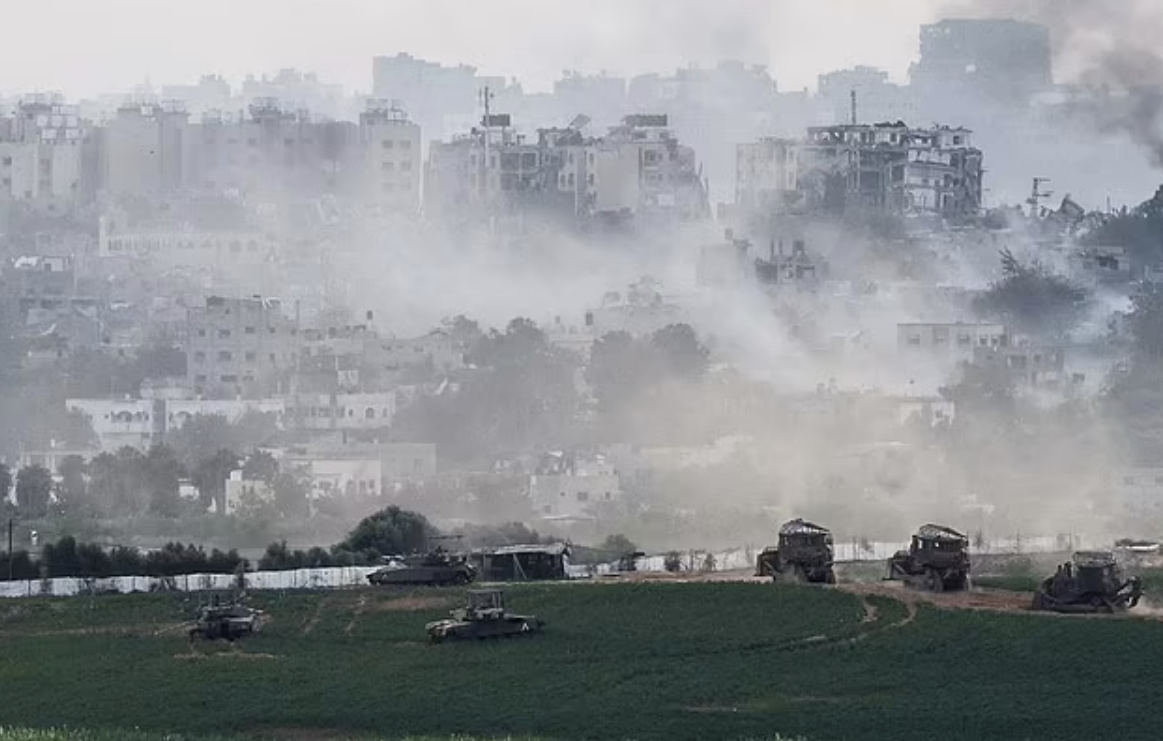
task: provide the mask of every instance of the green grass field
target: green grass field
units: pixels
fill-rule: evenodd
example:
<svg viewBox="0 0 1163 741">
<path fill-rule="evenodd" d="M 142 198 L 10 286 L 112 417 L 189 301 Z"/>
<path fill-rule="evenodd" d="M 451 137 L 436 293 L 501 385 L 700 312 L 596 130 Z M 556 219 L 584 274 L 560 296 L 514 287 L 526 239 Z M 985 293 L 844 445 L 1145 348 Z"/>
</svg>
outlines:
<svg viewBox="0 0 1163 741">
<path fill-rule="evenodd" d="M 460 592 L 439 590 L 256 594 L 250 600 L 272 618 L 261 633 L 240 643 L 237 653 L 203 644 L 193 656 L 179 624 L 194 607 L 182 596 L 111 596 L 0 602 L 0 727 L 86 729 L 79 735 L 0 731 L 0 741 L 143 741 L 161 732 L 186 734 L 193 741 L 233 738 L 431 738 L 643 739 L 768 739 L 797 736 L 814 741 L 900 738 L 941 739 L 1158 739 L 1153 706 L 1163 674 L 1163 622 L 950 611 L 921 606 L 914 615 L 898 601 L 809 587 L 722 583 L 654 584 L 550 584 L 507 589 L 510 609 L 538 614 L 549 622 L 545 634 L 530 639 L 431 646 L 424 641 L 423 625 L 459 602 Z"/>
</svg>

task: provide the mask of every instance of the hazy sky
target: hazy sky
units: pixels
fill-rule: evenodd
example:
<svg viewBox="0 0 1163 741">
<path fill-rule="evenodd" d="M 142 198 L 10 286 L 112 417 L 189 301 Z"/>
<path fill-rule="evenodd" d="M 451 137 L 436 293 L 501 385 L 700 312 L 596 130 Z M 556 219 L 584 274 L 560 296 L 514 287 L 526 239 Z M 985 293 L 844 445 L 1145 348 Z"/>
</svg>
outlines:
<svg viewBox="0 0 1163 741">
<path fill-rule="evenodd" d="M 689 62 L 707 64 L 723 57 L 768 64 L 783 90 L 813 85 L 818 73 L 857 64 L 880 66 L 901 80 L 917 52 L 918 24 L 932 20 L 937 12 L 935 0 L 572 0 L 201 0 L 192 3 L 169 0 L 4 0 L 5 40 L 0 46 L 0 95 L 52 89 L 74 98 L 106 91 L 128 91 L 148 78 L 153 84 L 192 82 L 203 72 L 221 73 L 237 84 L 246 73 L 273 72 L 284 66 L 316 71 L 323 80 L 342 83 L 350 90 L 370 90 L 370 57 L 402 51 L 448 63 L 463 62 L 479 66 L 484 73 L 519 78 L 529 90 L 547 89 L 565 68 L 626 74 L 669 70 Z"/>
</svg>

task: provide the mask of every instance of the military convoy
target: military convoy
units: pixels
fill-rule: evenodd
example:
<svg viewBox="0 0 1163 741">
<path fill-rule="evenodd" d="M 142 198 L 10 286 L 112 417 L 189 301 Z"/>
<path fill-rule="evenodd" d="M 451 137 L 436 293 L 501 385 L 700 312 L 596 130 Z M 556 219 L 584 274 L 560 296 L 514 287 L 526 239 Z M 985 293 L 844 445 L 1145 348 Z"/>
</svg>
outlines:
<svg viewBox="0 0 1163 741">
<path fill-rule="evenodd" d="M 438 548 L 425 554 L 393 559 L 385 566 L 367 575 L 368 582 L 375 585 L 465 585 L 474 581 L 477 575 L 477 569 L 462 555 L 452 554 L 442 548 Z"/>
<path fill-rule="evenodd" d="M 188 635 L 191 642 L 196 638 L 212 641 L 222 639 L 232 643 L 236 640 L 260 631 L 262 615 L 261 611 L 246 607 L 237 600 L 227 603 L 221 603 L 215 598 L 211 604 L 200 607 L 195 624 L 189 630 Z"/>
<path fill-rule="evenodd" d="M 1141 596 L 1141 586 L 1137 577 L 1125 578 L 1113 554 L 1106 551 L 1081 551 L 1073 554 L 1071 561 L 1060 565 L 1054 575 L 1045 579 L 1034 594 L 1031 609 L 1060 612 L 1101 613 L 1122 612 L 1137 605 Z"/>
<path fill-rule="evenodd" d="M 541 631 L 545 622 L 536 616 L 510 613 L 505 609 L 502 591 L 493 589 L 469 591 L 467 606 L 451 611 L 451 618 L 427 623 L 426 628 L 431 643 L 440 643 L 446 640 L 493 639 L 532 635 Z"/>
<path fill-rule="evenodd" d="M 802 519 L 794 519 L 781 526 L 778 537 L 778 546 L 765 548 L 757 558 L 755 575 L 759 577 L 769 577 L 776 581 L 787 580 L 805 583 L 819 583 L 834 584 L 836 579 L 833 567 L 834 552 L 831 532 L 825 528 Z"/>
<path fill-rule="evenodd" d="M 968 551 L 968 538 L 963 534 L 944 525 L 926 524 L 919 528 L 912 538 L 909 549 L 896 552 L 889 561 L 888 580 L 903 580 L 907 586 L 937 592 L 963 590 L 969 586 L 970 561 Z"/>
</svg>

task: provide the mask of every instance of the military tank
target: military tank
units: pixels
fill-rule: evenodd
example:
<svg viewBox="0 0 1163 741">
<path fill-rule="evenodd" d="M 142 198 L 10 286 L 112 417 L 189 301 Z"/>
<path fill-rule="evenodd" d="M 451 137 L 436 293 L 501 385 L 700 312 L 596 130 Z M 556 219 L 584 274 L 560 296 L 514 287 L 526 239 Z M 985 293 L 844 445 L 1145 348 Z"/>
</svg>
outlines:
<svg viewBox="0 0 1163 741">
<path fill-rule="evenodd" d="M 452 554 L 439 547 L 423 555 L 411 556 L 394 560 L 383 567 L 367 575 L 368 582 L 375 585 L 464 585 L 473 581 L 477 574 L 476 568 L 468 562 L 464 556 Z"/>
<path fill-rule="evenodd" d="M 449 619 L 430 622 L 425 626 L 431 643 L 440 643 L 446 640 L 492 639 L 531 635 L 540 632 L 544 626 L 544 621 L 535 616 L 510 613 L 504 607 L 503 593 L 499 590 L 473 590 L 468 593 L 468 603 L 466 607 L 453 610 Z"/>
<path fill-rule="evenodd" d="M 191 641 L 197 638 L 212 641 L 222 639 L 232 643 L 239 639 L 259 631 L 261 627 L 261 611 L 246 607 L 237 601 L 222 605 L 216 599 L 213 603 L 200 607 L 195 625 L 189 629 L 188 635 Z"/>
<path fill-rule="evenodd" d="M 889 561 L 888 580 L 903 580 L 907 586 L 936 592 L 968 589 L 969 582 L 970 562 L 968 551 L 968 538 L 963 534 L 949 527 L 933 524 L 921 526 L 912 538 L 909 549 L 896 552 Z"/>
<path fill-rule="evenodd" d="M 1110 613 L 1121 612 L 1136 606 L 1141 598 L 1141 586 L 1137 577 L 1124 578 L 1121 568 L 1111 551 L 1081 551 L 1073 554 L 1070 562 L 1059 565 L 1056 573 L 1043 581 L 1034 595 L 1031 609 L 1070 613 Z"/>
<path fill-rule="evenodd" d="M 785 523 L 779 530 L 777 547 L 767 547 L 758 555 L 755 575 L 759 577 L 769 577 L 776 581 L 788 580 L 797 582 L 834 584 L 836 580 L 833 564 L 834 556 L 832 535 L 829 530 L 816 524 L 798 518 Z"/>
</svg>

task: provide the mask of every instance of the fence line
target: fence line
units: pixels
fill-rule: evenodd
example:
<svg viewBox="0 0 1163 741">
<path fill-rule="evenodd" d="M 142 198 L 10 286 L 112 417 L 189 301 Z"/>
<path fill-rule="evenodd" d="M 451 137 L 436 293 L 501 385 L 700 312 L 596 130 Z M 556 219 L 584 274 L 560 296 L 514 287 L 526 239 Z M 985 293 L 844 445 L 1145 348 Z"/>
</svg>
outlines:
<svg viewBox="0 0 1163 741">
<path fill-rule="evenodd" d="M 174 591 L 189 592 L 233 589 L 237 581 L 235 574 L 191 574 L 171 577 L 125 576 L 90 579 L 69 577 L 0 582 L 0 599 L 36 596 L 72 596 L 97 593 L 136 593 Z M 350 566 L 247 572 L 244 580 L 248 590 L 339 589 L 367 585 L 366 576 L 379 567 L 369 566 Z M 1075 538 L 1067 545 L 1058 537 L 1017 537 L 1005 539 L 994 539 L 970 549 L 972 553 L 996 555 L 1050 553 L 1095 545 Z M 704 550 L 678 551 L 684 570 L 699 570 L 706 564 L 708 552 L 717 571 L 752 569 L 760 547 L 742 546 L 736 548 L 709 552 Z M 908 544 L 896 542 L 870 542 L 857 540 L 835 543 L 834 548 L 836 562 L 870 561 L 884 560 Z M 578 578 L 615 572 L 619 566 L 615 563 L 592 566 L 567 564 L 567 576 Z M 665 572 L 666 555 L 650 555 L 637 560 L 638 571 Z"/>
</svg>

